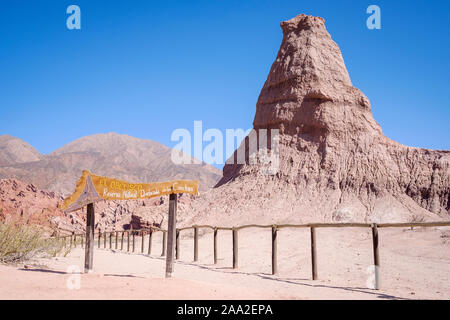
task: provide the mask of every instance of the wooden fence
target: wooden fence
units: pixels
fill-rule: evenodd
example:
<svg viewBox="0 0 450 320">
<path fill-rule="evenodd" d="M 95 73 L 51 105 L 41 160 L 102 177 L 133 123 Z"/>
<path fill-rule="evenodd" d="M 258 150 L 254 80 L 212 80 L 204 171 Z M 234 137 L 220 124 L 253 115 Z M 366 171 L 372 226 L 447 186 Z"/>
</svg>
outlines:
<svg viewBox="0 0 450 320">
<path fill-rule="evenodd" d="M 373 252 L 373 257 L 375 268 L 375 289 L 380 289 L 380 273 L 379 245 L 378 228 L 385 228 L 444 227 L 450 226 L 450 221 L 445 222 L 409 223 L 386 223 L 378 224 L 374 223 L 370 224 L 364 223 L 318 223 L 297 225 L 295 224 L 271 225 L 247 225 L 236 227 L 219 227 L 207 225 L 196 225 L 189 227 L 176 229 L 175 256 L 177 260 L 180 258 L 180 232 L 194 229 L 194 261 L 198 262 L 198 251 L 199 229 L 209 229 L 213 230 L 213 236 L 214 264 L 217 264 L 218 251 L 217 247 L 219 230 L 232 232 L 232 262 L 233 269 L 238 269 L 238 235 L 240 230 L 251 228 L 260 228 L 271 229 L 272 249 L 272 275 L 278 275 L 277 248 L 277 234 L 279 230 L 290 228 L 305 228 L 310 229 L 311 241 L 312 280 L 318 279 L 318 271 L 316 241 L 316 228 L 371 228 L 372 232 Z M 152 227 L 150 229 L 119 231 L 96 233 L 98 240 L 98 248 L 101 248 L 101 240 L 103 235 L 103 248 L 107 248 L 107 239 L 109 239 L 109 249 L 112 249 L 112 240 L 115 236 L 115 249 L 118 249 L 119 235 L 120 233 L 120 250 L 123 250 L 124 239 L 126 234 L 127 242 L 127 252 L 135 252 L 136 246 L 135 235 L 141 235 L 141 253 L 144 253 L 145 239 L 145 235 L 149 234 L 148 245 L 148 255 L 152 254 L 152 238 L 154 232 L 162 232 L 163 236 L 161 252 L 161 257 L 166 255 L 167 230 Z M 66 246 L 68 238 L 70 241 L 70 247 L 77 246 L 77 237 L 81 237 L 81 246 L 84 245 L 84 235 L 75 235 L 60 237 Z"/>
</svg>

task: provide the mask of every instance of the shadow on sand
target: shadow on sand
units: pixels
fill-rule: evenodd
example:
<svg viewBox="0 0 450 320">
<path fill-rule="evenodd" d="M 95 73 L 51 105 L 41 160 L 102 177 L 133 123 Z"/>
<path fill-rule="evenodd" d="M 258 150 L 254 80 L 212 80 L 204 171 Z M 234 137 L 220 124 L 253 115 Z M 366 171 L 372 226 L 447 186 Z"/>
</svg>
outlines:
<svg viewBox="0 0 450 320">
<path fill-rule="evenodd" d="M 265 273 L 250 273 L 239 271 L 237 271 L 231 267 L 219 267 L 215 268 L 214 265 L 209 264 L 207 265 L 203 265 L 192 263 L 185 262 L 181 261 L 176 261 L 177 264 L 187 265 L 215 272 L 245 275 L 255 277 L 266 280 L 271 281 L 281 282 L 293 285 L 300 286 L 310 287 L 315 288 L 324 288 L 342 290 L 346 291 L 362 293 L 366 294 L 373 295 L 380 299 L 399 300 L 411 300 L 411 299 L 399 297 L 379 292 L 365 288 L 355 287 L 342 287 L 329 285 L 319 284 L 315 284 L 305 283 L 305 281 L 312 281 L 311 279 L 283 278 L 275 276 Z"/>
<path fill-rule="evenodd" d="M 329 285 L 305 283 L 308 281 L 312 281 L 311 279 L 289 278 L 283 278 L 264 273 L 252 273 L 237 271 L 231 267 L 215 267 L 214 264 L 199 264 L 176 260 L 175 264 L 190 266 L 214 272 L 230 274 L 243 275 L 255 277 L 269 281 L 273 281 L 285 283 L 292 285 L 316 288 L 324 288 L 348 291 L 362 293 L 376 296 L 376 298 L 394 300 L 411 300 L 411 299 L 399 297 L 379 292 L 370 289 L 357 287 L 343 287 Z M 66 275 L 69 274 L 76 274 L 76 272 L 72 273 L 68 272 L 58 271 L 39 268 L 33 269 L 20 268 L 19 270 L 24 271 L 41 272 Z M 128 274 L 103 274 L 103 276 L 114 277 L 124 277 L 145 279 L 147 278 Z M 137 254 L 139 255 L 154 260 L 164 261 L 166 257 L 160 256 L 149 256 L 145 254 Z M 119 253 L 134 254 L 131 252 L 112 251 L 116 254 Z"/>
</svg>

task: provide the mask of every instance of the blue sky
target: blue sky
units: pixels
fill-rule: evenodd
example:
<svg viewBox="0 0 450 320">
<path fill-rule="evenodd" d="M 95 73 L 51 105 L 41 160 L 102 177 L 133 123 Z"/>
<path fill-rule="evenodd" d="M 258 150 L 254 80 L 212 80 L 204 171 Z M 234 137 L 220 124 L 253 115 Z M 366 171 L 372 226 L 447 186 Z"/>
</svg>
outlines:
<svg viewBox="0 0 450 320">
<path fill-rule="evenodd" d="M 24 139 L 43 153 L 48 153 L 77 138 L 95 133 L 116 132 L 157 141 L 169 146 L 176 145 L 169 138 L 175 128 L 193 129 L 193 120 L 203 120 L 203 129 L 250 128 L 254 117 L 256 101 L 281 42 L 282 34 L 279 23 L 302 13 L 324 16 L 328 30 L 341 49 L 353 84 L 364 92 L 371 101 L 374 115 L 388 137 L 407 145 L 437 149 L 450 149 L 450 91 L 448 78 L 450 70 L 450 1 L 316 1 L 220 0 L 190 1 L 56 1 L 1 0 L 0 16 L 0 134 L 9 134 Z M 82 30 L 66 29 L 66 7 L 75 3 L 81 7 Z M 371 3 L 381 7 L 382 30 L 368 30 L 366 26 L 366 9 Z"/>
</svg>

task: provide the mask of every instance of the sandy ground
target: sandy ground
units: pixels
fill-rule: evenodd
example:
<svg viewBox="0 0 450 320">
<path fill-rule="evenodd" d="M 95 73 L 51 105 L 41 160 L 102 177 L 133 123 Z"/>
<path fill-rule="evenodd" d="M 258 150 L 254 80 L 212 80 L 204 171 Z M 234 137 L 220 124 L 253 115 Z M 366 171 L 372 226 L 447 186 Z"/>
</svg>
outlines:
<svg viewBox="0 0 450 320">
<path fill-rule="evenodd" d="M 141 254 L 141 238 L 136 238 L 136 252 L 127 253 L 125 240 L 124 251 L 103 249 L 96 248 L 94 256 L 94 272 L 90 274 L 72 273 L 83 269 L 84 251 L 78 247 L 67 256 L 50 259 L 41 259 L 28 263 L 26 267 L 0 266 L 0 299 L 252 299 L 450 299 L 450 228 L 430 229 L 380 229 L 381 290 L 370 289 L 371 281 L 372 243 L 370 230 L 353 228 L 349 229 L 317 229 L 317 243 L 319 280 L 311 281 L 311 267 L 309 230 L 281 230 L 278 235 L 278 252 L 279 276 L 271 276 L 271 231 L 256 229 L 243 230 L 239 232 L 239 269 L 232 270 L 232 246 L 231 231 L 218 231 L 219 263 L 213 266 L 213 242 L 212 233 L 202 234 L 199 241 L 199 262 L 193 263 L 193 242 L 191 230 L 181 234 L 181 260 L 176 262 L 174 278 L 165 280 L 165 258 L 161 257 L 161 234 L 154 234 L 152 255 Z M 143 252 L 147 252 L 147 238 Z"/>
</svg>

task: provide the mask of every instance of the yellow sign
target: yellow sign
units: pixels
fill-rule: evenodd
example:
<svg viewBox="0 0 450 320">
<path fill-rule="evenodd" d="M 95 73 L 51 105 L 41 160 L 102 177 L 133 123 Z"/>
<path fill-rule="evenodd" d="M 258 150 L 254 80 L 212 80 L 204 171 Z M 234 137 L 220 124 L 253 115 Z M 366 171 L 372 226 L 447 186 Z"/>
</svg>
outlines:
<svg viewBox="0 0 450 320">
<path fill-rule="evenodd" d="M 184 180 L 176 180 L 167 182 L 145 183 L 131 183 L 111 178 L 94 175 L 88 171 L 83 171 L 83 174 L 77 184 L 75 192 L 65 200 L 61 208 L 65 211 L 72 211 L 77 210 L 90 203 L 102 200 L 134 200 L 145 199 L 167 195 L 174 193 L 176 194 L 181 193 L 198 194 L 198 181 Z"/>
</svg>

